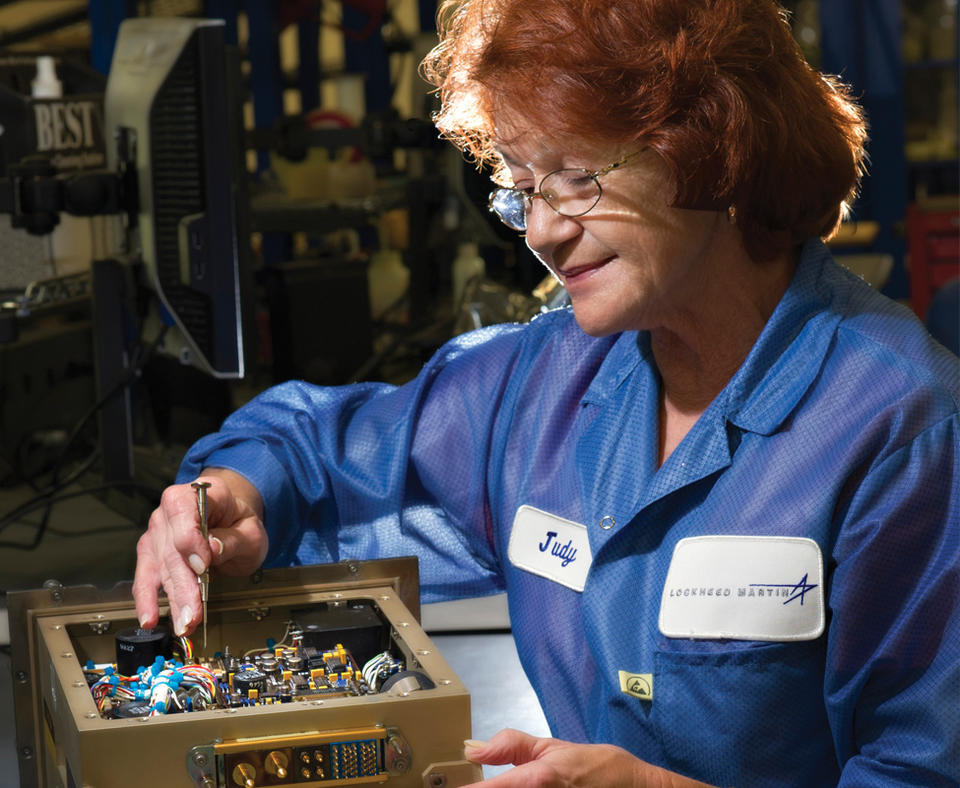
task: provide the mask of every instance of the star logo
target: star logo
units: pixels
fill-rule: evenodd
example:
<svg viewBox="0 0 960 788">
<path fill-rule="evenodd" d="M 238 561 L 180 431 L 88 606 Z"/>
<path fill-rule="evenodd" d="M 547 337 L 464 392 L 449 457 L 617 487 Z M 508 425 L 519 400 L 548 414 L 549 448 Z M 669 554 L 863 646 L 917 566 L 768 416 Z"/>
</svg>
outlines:
<svg viewBox="0 0 960 788">
<path fill-rule="evenodd" d="M 790 596 L 781 604 L 785 605 L 799 598 L 801 607 L 804 603 L 804 599 L 806 594 L 816 588 L 818 584 L 808 584 L 808 573 L 806 573 L 797 583 L 773 584 L 766 583 L 762 584 L 758 583 L 750 584 L 751 587 L 777 588 L 785 588 L 790 589 Z"/>
</svg>

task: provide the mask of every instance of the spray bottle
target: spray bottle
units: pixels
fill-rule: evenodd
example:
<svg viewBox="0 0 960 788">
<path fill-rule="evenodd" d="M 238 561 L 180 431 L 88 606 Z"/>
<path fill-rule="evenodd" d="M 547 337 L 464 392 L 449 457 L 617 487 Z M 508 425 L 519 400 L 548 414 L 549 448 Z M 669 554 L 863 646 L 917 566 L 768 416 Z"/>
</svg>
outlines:
<svg viewBox="0 0 960 788">
<path fill-rule="evenodd" d="M 402 263 L 402 255 L 400 251 L 389 247 L 387 239 L 388 235 L 384 222 L 381 221 L 378 231 L 380 248 L 371 255 L 367 274 L 372 319 L 376 320 L 381 319 L 390 307 L 402 297 L 407 289 L 410 277 L 410 270 Z"/>
<path fill-rule="evenodd" d="M 60 221 L 54 230 L 47 238 L 47 248 L 53 275 L 60 276 L 76 273 L 89 269 L 92 257 L 92 220 L 85 217 L 77 217 L 61 212 Z M 31 84 L 31 94 L 34 99 L 56 100 L 63 97 L 63 85 L 57 76 L 54 57 L 47 55 L 36 58 L 37 74 Z"/>
<path fill-rule="evenodd" d="M 452 289 L 454 309 L 459 309 L 467 286 L 472 280 L 485 275 L 485 262 L 478 252 L 478 245 L 473 242 L 464 242 L 459 244 L 457 254 L 452 266 Z"/>
</svg>

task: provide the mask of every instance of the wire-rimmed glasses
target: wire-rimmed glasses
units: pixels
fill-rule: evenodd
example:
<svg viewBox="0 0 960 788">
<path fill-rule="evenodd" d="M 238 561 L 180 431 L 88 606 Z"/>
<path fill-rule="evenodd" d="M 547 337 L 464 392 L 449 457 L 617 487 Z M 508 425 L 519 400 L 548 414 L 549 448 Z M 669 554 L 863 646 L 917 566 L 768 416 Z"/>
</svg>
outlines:
<svg viewBox="0 0 960 788">
<path fill-rule="evenodd" d="M 489 194 L 488 207 L 505 224 L 512 229 L 522 232 L 526 231 L 526 217 L 534 198 L 540 197 L 557 213 L 563 216 L 573 218 L 585 215 L 594 208 L 602 197 L 602 188 L 599 182 L 600 177 L 623 165 L 628 160 L 641 153 L 642 149 L 625 156 L 613 163 L 594 171 L 583 168 L 564 168 L 549 173 L 542 178 L 536 191 L 505 187 L 496 188 Z"/>
</svg>

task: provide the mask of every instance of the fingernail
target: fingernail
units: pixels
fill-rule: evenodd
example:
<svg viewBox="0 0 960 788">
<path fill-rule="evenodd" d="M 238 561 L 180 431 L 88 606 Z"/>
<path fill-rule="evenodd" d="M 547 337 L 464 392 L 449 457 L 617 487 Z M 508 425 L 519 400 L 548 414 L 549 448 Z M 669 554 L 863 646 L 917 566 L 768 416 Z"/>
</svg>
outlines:
<svg viewBox="0 0 960 788">
<path fill-rule="evenodd" d="M 479 740 L 469 739 L 464 740 L 464 756 L 466 760 L 475 763 L 479 763 L 479 762 L 476 752 L 486 746 L 487 742 Z"/>
<path fill-rule="evenodd" d="M 138 619 L 141 630 L 142 629 L 146 628 L 145 623 L 148 619 L 147 615 L 145 614 Z"/>
<path fill-rule="evenodd" d="M 193 617 L 193 610 L 189 607 L 184 607 L 181 611 L 179 623 L 175 630 L 175 634 L 179 636 L 185 634 L 186 631 Z"/>
<path fill-rule="evenodd" d="M 221 540 L 215 536 L 211 536 L 209 539 L 211 546 L 212 550 L 217 557 L 223 554 L 224 546 Z"/>
<path fill-rule="evenodd" d="M 197 554 L 191 554 L 188 558 L 188 563 L 195 573 L 199 575 L 206 571 L 206 567 L 202 559 Z"/>
</svg>

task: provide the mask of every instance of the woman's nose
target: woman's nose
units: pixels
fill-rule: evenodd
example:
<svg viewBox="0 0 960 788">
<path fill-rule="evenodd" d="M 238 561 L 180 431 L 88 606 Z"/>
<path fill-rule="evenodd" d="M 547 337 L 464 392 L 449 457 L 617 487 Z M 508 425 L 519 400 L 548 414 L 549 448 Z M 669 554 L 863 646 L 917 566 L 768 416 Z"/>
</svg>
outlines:
<svg viewBox="0 0 960 788">
<path fill-rule="evenodd" d="M 576 219 L 564 216 L 558 213 L 541 198 L 532 200 L 527 210 L 526 217 L 526 229 L 525 233 L 527 246 L 542 259 L 549 256 L 553 249 L 564 242 L 578 236 L 582 231 L 582 227 Z"/>
</svg>

